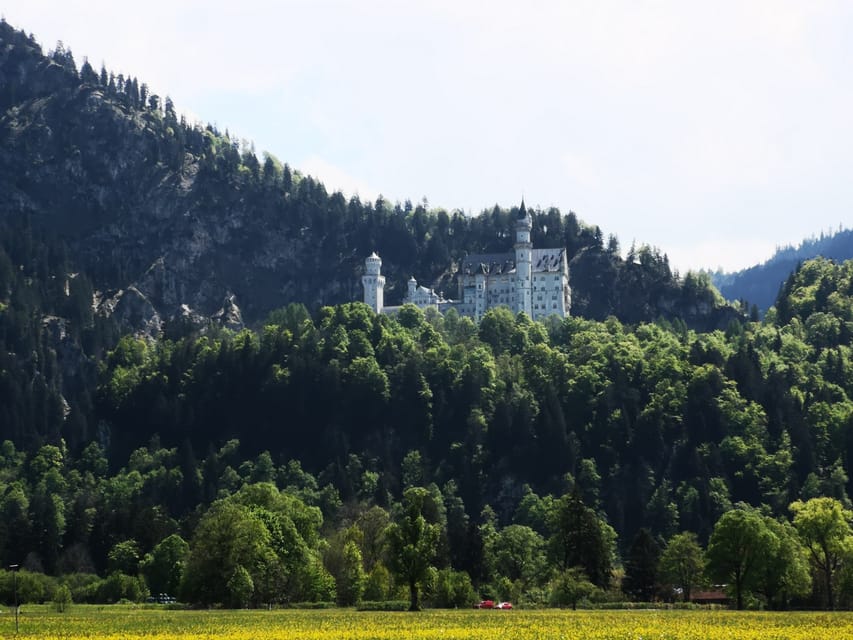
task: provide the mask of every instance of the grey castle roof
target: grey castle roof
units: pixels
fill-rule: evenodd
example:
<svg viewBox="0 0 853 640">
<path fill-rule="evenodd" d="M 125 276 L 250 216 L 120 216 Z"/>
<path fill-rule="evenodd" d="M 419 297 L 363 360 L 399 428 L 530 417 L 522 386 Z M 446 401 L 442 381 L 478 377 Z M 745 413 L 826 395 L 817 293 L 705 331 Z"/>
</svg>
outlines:
<svg viewBox="0 0 853 640">
<path fill-rule="evenodd" d="M 515 267 L 515 253 L 503 253 L 501 254 L 472 254 L 465 257 L 462 263 L 461 271 L 465 274 L 473 274 L 482 272 L 488 275 L 493 275 L 511 272 Z"/>
<path fill-rule="evenodd" d="M 532 249 L 532 268 L 533 272 L 558 272 L 562 270 L 562 263 L 565 252 L 565 248 L 557 248 L 553 249 Z"/>
<path fill-rule="evenodd" d="M 480 273 L 487 275 L 494 275 L 512 272 L 516 267 L 514 253 L 506 253 L 502 254 L 472 254 L 464 258 L 461 269 L 462 273 L 470 275 Z M 566 248 L 552 248 L 550 249 L 532 249 L 532 272 L 561 272 Z"/>
</svg>

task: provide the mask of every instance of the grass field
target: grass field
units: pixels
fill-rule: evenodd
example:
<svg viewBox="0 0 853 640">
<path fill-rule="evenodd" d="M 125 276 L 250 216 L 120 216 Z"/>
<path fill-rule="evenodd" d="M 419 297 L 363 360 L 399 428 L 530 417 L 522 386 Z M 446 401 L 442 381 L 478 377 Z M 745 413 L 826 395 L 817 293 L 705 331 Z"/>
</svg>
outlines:
<svg viewBox="0 0 853 640">
<path fill-rule="evenodd" d="M 594 640 L 821 640 L 853 640 L 853 613 L 775 613 L 715 611 L 476 611 L 427 611 L 416 614 L 361 612 L 351 610 L 209 611 L 175 611 L 117 606 L 75 606 L 65 613 L 57 613 L 46 607 L 27 606 L 20 617 L 20 637 L 50 640 L 103 639 L 191 639 L 263 640 L 284 639 L 317 640 L 379 640 L 403 638 L 455 640 Z M 0 617 L 0 638 L 13 638 L 16 631 L 12 609 L 4 609 Z"/>
</svg>

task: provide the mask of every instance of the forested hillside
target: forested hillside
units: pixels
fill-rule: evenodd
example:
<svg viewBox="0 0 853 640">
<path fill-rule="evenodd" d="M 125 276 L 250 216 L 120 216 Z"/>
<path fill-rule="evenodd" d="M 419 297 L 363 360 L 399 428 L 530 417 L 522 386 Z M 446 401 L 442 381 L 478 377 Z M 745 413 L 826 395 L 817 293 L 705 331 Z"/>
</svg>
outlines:
<svg viewBox="0 0 853 640">
<path fill-rule="evenodd" d="M 672 274 L 665 255 L 643 246 L 621 259 L 617 240 L 557 209 L 533 212 L 535 244 L 569 247 L 574 317 L 538 323 L 497 308 L 480 321 L 405 307 L 395 316 L 375 315 L 359 300 L 362 257 L 377 248 L 389 270 L 389 302 L 398 301 L 410 274 L 453 292 L 453 268 L 467 252 L 506 250 L 515 211 L 498 207 L 474 217 L 414 205 L 348 200 L 267 155 L 263 160 L 213 127 L 187 123 L 141 82 L 77 64 L 64 46 L 45 57 L 34 40 L 0 22 L 0 561 L 25 567 L 21 580 L 31 600 L 60 597 L 102 602 L 168 592 L 192 603 L 232 605 L 335 600 L 340 604 L 423 595 L 433 606 L 467 606 L 479 594 L 538 604 L 574 605 L 582 598 L 687 599 L 692 586 L 732 582 L 729 541 L 747 529 L 764 563 L 732 593 L 739 604 L 832 606 L 851 603 L 850 463 L 853 452 L 853 263 L 807 262 L 789 278 L 763 323 L 747 321 L 743 309 L 724 304 L 705 276 Z M 811 522 L 835 522 L 831 540 L 810 538 Z M 685 556 L 697 566 L 689 578 L 673 570 Z M 9 576 L 0 571 L 0 599 L 8 595 Z"/>
<path fill-rule="evenodd" d="M 763 313 L 774 304 L 781 286 L 800 263 L 819 256 L 841 262 L 853 258 L 853 230 L 839 228 L 838 232 L 826 234 L 804 241 L 798 247 L 788 246 L 777 250 L 773 256 L 764 263 L 733 273 L 718 272 L 711 274 L 712 280 L 725 298 L 729 300 L 744 300 L 750 305 L 755 305 Z"/>
<path fill-rule="evenodd" d="M 260 160 L 250 147 L 215 129 L 179 118 L 172 100 L 155 95 L 143 82 L 83 63 L 78 71 L 71 51 L 61 45 L 46 57 L 33 40 L 2 22 L 0 32 L 0 220 L 20 222 L 45 231 L 66 246 L 74 268 L 87 274 L 99 296 L 99 311 L 118 316 L 125 325 L 155 333 L 165 324 L 200 323 L 211 317 L 231 327 L 256 324 L 271 310 L 296 301 L 315 311 L 322 305 L 362 299 L 360 280 L 364 258 L 374 250 L 380 252 L 388 278 L 386 300 L 392 304 L 400 302 L 410 276 L 456 296 L 455 270 L 464 255 L 509 250 L 516 211 L 496 206 L 472 218 L 457 211 L 430 210 L 422 203 L 364 202 L 332 192 L 267 154 Z M 678 317 L 697 328 L 724 327 L 736 313 L 716 298 L 707 280 L 675 277 L 664 254 L 643 246 L 623 261 L 616 238 L 605 239 L 602 231 L 556 209 L 534 210 L 533 242 L 538 246 L 566 246 L 569 252 L 574 315 L 602 320 L 612 314 L 626 323 Z"/>
<path fill-rule="evenodd" d="M 780 516 L 795 497 L 828 494 L 847 502 L 853 380 L 850 367 L 852 262 L 840 267 L 818 260 L 806 264 L 789 283 L 773 318 L 764 324 L 732 324 L 726 332 L 698 333 L 664 323 L 627 327 L 612 319 L 603 323 L 572 318 L 541 326 L 502 309 L 489 312 L 478 327 L 465 318 L 427 314 L 408 306 L 395 318 L 374 315 L 361 303 L 324 308 L 314 322 L 299 305 L 273 315 L 262 332 L 214 335 L 153 344 L 127 337 L 108 356 L 96 408 L 97 417 L 120 461 L 155 437 L 163 446 L 193 448 L 240 438 L 242 454 L 253 458 L 268 449 L 278 464 L 297 458 L 307 470 L 332 480 L 345 499 L 358 495 L 358 482 L 348 465 L 377 474 L 369 496 L 386 505 L 404 483 L 401 470 L 407 456 L 419 457 L 418 474 L 442 486 L 452 480 L 475 515 L 488 503 L 506 521 L 526 483 L 539 493 L 564 491 L 570 474 L 620 533 L 630 536 L 644 525 L 663 535 L 680 526 L 707 538 L 715 519 L 736 501 L 767 505 Z"/>
<path fill-rule="evenodd" d="M 851 366 L 853 263 L 807 262 L 787 284 L 774 313 L 763 324 L 734 323 L 725 332 L 697 333 L 672 323 L 641 324 L 568 319 L 539 325 L 502 309 L 490 311 L 478 327 L 465 318 L 424 313 L 406 306 L 397 317 L 377 316 L 360 303 L 325 308 L 313 320 L 301 305 L 274 313 L 264 328 L 153 342 L 126 336 L 106 355 L 90 423 L 98 425 L 89 441 L 65 422 L 46 444 L 26 454 L 9 441 L 3 446 L 3 557 L 9 563 L 27 550 L 27 565 L 51 572 L 124 571 L 133 574 L 146 554 L 172 535 L 189 541 L 185 596 L 202 602 L 231 602 L 209 537 L 240 522 L 259 531 L 277 531 L 276 518 L 307 518 L 298 544 L 310 575 L 278 567 L 295 582 L 286 591 L 257 590 L 254 600 L 328 598 L 340 581 L 345 547 L 358 552 L 363 570 L 396 566 L 392 530 L 384 527 L 414 509 L 434 525 L 433 567 L 462 572 L 480 588 L 532 598 L 556 568 L 581 567 L 593 586 L 611 585 L 610 568 L 623 564 L 627 572 L 639 536 L 656 548 L 683 530 L 696 534 L 695 544 L 714 543 L 720 523 L 744 527 L 758 517 L 744 505 L 761 508 L 762 528 L 788 522 L 797 499 L 830 498 L 837 507 L 849 506 L 853 369 Z M 498 569 L 494 545 L 514 545 L 500 536 L 525 536 L 524 548 L 543 555 L 537 574 L 522 576 L 509 559 Z M 602 538 L 561 548 L 561 512 L 570 524 L 592 517 Z M 763 596 L 777 607 L 812 592 L 806 567 L 795 591 Z M 834 592 L 821 587 L 815 565 L 814 597 L 818 603 Z M 837 572 L 831 582 L 836 597 L 851 595 Z M 342 555 L 326 556 L 318 544 L 322 536 Z M 208 593 L 203 586 L 220 577 L 220 590 Z M 260 568 L 243 567 L 258 581 Z M 744 513 L 740 526 L 727 513 Z M 579 580 L 574 573 L 553 580 Z"/>
</svg>

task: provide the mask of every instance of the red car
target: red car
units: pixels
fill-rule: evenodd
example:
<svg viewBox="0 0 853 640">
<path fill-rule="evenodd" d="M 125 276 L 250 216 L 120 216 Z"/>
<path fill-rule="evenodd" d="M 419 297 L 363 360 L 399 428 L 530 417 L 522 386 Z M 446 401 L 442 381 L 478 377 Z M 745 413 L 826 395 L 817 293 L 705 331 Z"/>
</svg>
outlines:
<svg viewBox="0 0 853 640">
<path fill-rule="evenodd" d="M 481 609 L 492 609 L 496 606 L 493 600 L 484 600 L 474 605 L 474 608 Z"/>
<path fill-rule="evenodd" d="M 494 606 L 495 609 L 508 610 L 512 609 L 513 607 L 512 603 L 510 602 L 501 602 Z"/>
</svg>

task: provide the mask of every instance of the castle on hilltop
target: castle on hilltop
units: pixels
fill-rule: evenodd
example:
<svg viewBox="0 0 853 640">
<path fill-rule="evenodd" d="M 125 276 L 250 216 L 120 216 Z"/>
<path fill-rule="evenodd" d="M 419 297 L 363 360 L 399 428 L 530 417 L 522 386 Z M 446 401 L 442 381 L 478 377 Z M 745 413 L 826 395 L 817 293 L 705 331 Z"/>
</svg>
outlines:
<svg viewBox="0 0 853 640">
<path fill-rule="evenodd" d="M 403 301 L 424 309 L 432 306 L 442 312 L 454 308 L 461 314 L 478 320 L 491 308 L 506 306 L 515 313 L 524 312 L 535 321 L 551 315 L 565 317 L 570 314 L 571 296 L 568 275 L 568 259 L 566 249 L 534 249 L 531 241 L 532 219 L 522 200 L 516 225 L 514 251 L 501 254 L 470 254 L 463 260 L 458 276 L 459 300 L 447 300 L 430 288 L 419 286 L 414 277 L 409 280 L 407 294 Z M 381 275 L 381 258 L 374 252 L 365 260 L 365 274 L 362 278 L 365 302 L 377 313 L 395 312 L 400 307 L 385 307 L 384 302 L 385 277 Z"/>
</svg>

